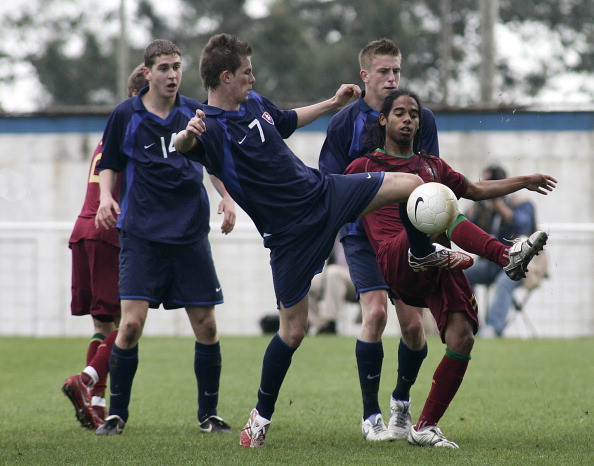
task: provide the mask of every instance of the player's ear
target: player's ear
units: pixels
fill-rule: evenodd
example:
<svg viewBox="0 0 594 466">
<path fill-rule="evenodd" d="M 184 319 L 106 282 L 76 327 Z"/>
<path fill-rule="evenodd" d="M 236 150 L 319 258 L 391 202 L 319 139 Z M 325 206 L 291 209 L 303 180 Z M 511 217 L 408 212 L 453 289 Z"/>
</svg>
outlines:
<svg viewBox="0 0 594 466">
<path fill-rule="evenodd" d="M 378 117 L 378 121 L 381 126 L 386 126 L 387 120 L 384 114 L 382 113 L 380 113 Z"/>
<path fill-rule="evenodd" d="M 224 70 L 220 75 L 220 82 L 225 84 L 229 84 L 230 80 L 231 80 L 232 74 L 229 70 Z"/>
<path fill-rule="evenodd" d="M 367 83 L 369 81 L 368 78 L 368 74 L 367 70 L 361 69 L 359 75 L 360 73 L 361 80 L 365 83 Z"/>
</svg>

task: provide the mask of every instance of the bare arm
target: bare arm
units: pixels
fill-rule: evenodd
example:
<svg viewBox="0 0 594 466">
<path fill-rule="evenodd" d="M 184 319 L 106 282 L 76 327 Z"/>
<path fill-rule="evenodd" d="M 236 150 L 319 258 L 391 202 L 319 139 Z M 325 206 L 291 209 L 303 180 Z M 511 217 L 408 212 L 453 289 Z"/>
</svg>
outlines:
<svg viewBox="0 0 594 466">
<path fill-rule="evenodd" d="M 210 175 L 210 179 L 213 185 L 222 198 L 219 204 L 217 213 L 219 214 L 223 213 L 224 215 L 223 221 L 221 227 L 221 232 L 224 234 L 228 234 L 233 230 L 236 221 L 235 202 L 227 191 L 222 182 L 218 178 L 213 175 Z"/>
<path fill-rule="evenodd" d="M 197 108 L 196 115 L 191 119 L 190 119 L 185 129 L 178 133 L 175 139 L 174 144 L 176 150 L 182 153 L 188 152 L 191 149 L 198 144 L 196 137 L 201 135 L 207 129 L 203 120 L 206 114 Z"/>
<path fill-rule="evenodd" d="M 297 113 L 298 119 L 297 127 L 299 128 L 305 126 L 325 114 L 339 109 L 348 103 L 352 97 L 358 98 L 361 94 L 361 89 L 356 84 L 342 84 L 334 96 L 327 100 L 311 105 L 294 109 Z"/>
<path fill-rule="evenodd" d="M 463 197 L 475 201 L 495 198 L 516 192 L 524 188 L 544 195 L 548 194 L 547 191 L 552 191 L 556 186 L 557 180 L 548 175 L 538 174 L 533 174 L 508 178 L 500 180 L 485 180 L 477 182 L 470 182 L 467 190 Z"/>
<path fill-rule="evenodd" d="M 117 173 L 110 169 L 104 169 L 99 174 L 100 200 L 99 205 L 95 219 L 95 224 L 96 228 L 102 227 L 108 229 L 115 227 L 117 223 L 117 217 L 121 212 L 120 207 L 113 197 L 112 193 L 116 183 Z"/>
</svg>

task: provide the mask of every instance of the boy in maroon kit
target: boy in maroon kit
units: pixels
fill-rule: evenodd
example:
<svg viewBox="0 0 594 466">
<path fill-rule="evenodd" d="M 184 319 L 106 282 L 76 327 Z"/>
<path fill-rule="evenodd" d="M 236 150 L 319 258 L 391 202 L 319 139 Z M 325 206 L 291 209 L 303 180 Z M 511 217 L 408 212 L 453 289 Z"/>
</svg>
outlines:
<svg viewBox="0 0 594 466">
<path fill-rule="evenodd" d="M 72 253 L 72 291 L 71 314 L 76 316 L 91 315 L 94 327 L 94 334 L 87 349 L 86 362 L 87 366 L 84 371 L 68 378 L 61 388 L 74 405 L 76 418 L 84 427 L 94 430 L 103 424 L 106 414 L 105 391 L 109 360 L 121 313 L 118 294 L 119 260 L 120 243 L 117 229 L 97 229 L 94 222 L 99 202 L 99 174 L 97 166 L 102 154 L 102 141 L 100 141 L 92 156 L 85 201 L 73 229 L 69 242 Z M 148 84 L 143 72 L 143 63 L 133 71 L 128 80 L 128 96 L 132 97 Z M 118 177 L 115 192 L 119 192 L 120 177 Z M 92 389 L 88 390 L 86 385 L 93 385 Z"/>
<path fill-rule="evenodd" d="M 420 307 L 428 307 L 436 320 L 442 340 L 446 345 L 445 355 L 434 373 L 431 389 L 420 417 L 409 433 L 408 440 L 411 444 L 459 448 L 456 444 L 445 437 L 437 425 L 457 391 L 465 375 L 478 326 L 476 301 L 464 272 L 434 268 L 415 271 L 409 264 L 409 253 L 415 255 L 415 238 L 425 235 L 413 227 L 406 213 L 406 204 L 394 204 L 367 214 L 363 219 L 366 232 L 376 253 L 379 266 L 383 276 L 390 288 L 407 304 Z M 421 104 L 417 96 L 410 91 L 397 90 L 385 99 L 379 116 L 378 138 L 376 146 L 381 148 L 351 163 L 345 173 L 391 171 L 418 174 L 425 182 L 434 181 L 450 186 L 458 198 L 462 197 L 476 201 L 499 197 L 525 188 L 543 195 L 555 188 L 556 180 L 550 176 L 539 174 L 496 180 L 473 182 L 454 170 L 442 158 L 413 152 L 413 141 L 420 133 Z M 513 280 L 524 278 L 529 261 L 542 249 L 548 237 L 544 231 L 537 231 L 526 240 L 517 242 L 509 248 L 483 231 L 460 214 L 442 241 L 452 241 L 464 250 L 486 258 L 500 265 Z"/>
</svg>

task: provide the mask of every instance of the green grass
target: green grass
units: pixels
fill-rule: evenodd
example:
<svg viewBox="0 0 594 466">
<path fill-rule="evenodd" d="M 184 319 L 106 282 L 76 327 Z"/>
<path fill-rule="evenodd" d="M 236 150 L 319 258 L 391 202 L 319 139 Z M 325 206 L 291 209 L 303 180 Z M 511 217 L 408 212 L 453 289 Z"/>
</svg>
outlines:
<svg viewBox="0 0 594 466">
<path fill-rule="evenodd" d="M 412 447 L 405 441 L 376 444 L 365 442 L 360 432 L 361 403 L 354 354 L 354 337 L 309 337 L 297 352 L 277 403 L 277 410 L 264 448 L 249 451 L 238 446 L 239 432 L 256 400 L 262 356 L 270 337 L 222 337 L 223 367 L 219 413 L 233 426 L 233 435 L 199 435 L 196 418 L 196 389 L 193 371 L 193 340 L 186 338 L 142 338 L 140 348 L 140 362 L 133 389 L 129 421 L 122 436 L 99 437 L 77 425 L 71 404 L 59 390 L 64 378 L 82 369 L 87 339 L 0 338 L 0 464 L 206 464 L 210 465 L 271 464 L 594 464 L 593 419 L 594 385 L 594 339 L 548 340 L 478 340 L 462 387 L 439 425 L 447 436 L 460 445 L 460 450 Z M 414 421 L 418 417 L 431 381 L 431 376 L 445 349 L 434 337 L 429 342 L 429 354 L 412 393 Z M 385 415 L 389 414 L 388 399 L 395 380 L 397 339 L 384 339 L 385 358 L 380 398 Z"/>
</svg>

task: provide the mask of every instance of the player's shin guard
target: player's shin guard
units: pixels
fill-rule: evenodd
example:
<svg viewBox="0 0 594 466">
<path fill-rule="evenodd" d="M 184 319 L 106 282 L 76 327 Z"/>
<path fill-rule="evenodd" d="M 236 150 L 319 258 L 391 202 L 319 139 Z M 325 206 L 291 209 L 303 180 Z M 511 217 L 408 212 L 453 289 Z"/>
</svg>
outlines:
<svg viewBox="0 0 594 466">
<path fill-rule="evenodd" d="M 436 425 L 443 415 L 460 387 L 470 359 L 470 355 L 464 355 L 456 353 L 446 349 L 446 354 L 437 368 L 433 376 L 433 383 L 422 412 L 416 425 L 417 430 L 426 426 Z"/>
<path fill-rule="evenodd" d="M 206 345 L 195 342 L 195 349 L 194 368 L 197 382 L 198 392 L 198 419 L 201 423 L 208 417 L 217 414 L 218 398 L 222 359 L 221 355 L 219 342 L 210 345 Z"/>
<path fill-rule="evenodd" d="M 448 235 L 455 244 L 466 251 L 487 259 L 492 262 L 497 264 L 502 267 L 508 264 L 509 260 L 506 253 L 509 248 L 483 230 L 460 214 L 457 220 L 448 232 Z"/>
<path fill-rule="evenodd" d="M 409 348 L 401 338 L 398 351 L 398 375 L 397 384 L 391 396 L 396 400 L 407 401 L 410 399 L 410 389 L 415 382 L 423 361 L 427 355 L 428 351 L 427 342 L 420 350 L 416 351 Z"/>
<path fill-rule="evenodd" d="M 259 415 L 269 420 L 272 418 L 279 392 L 287 372 L 291 364 L 292 356 L 296 349 L 287 345 L 277 333 L 272 339 L 267 348 L 264 356 L 262 368 L 261 382 L 258 392 L 258 401 L 256 407 Z"/>
<path fill-rule="evenodd" d="M 370 416 L 381 412 L 378 400 L 378 395 L 381 376 L 382 364 L 384 355 L 382 342 L 364 342 L 357 339 L 356 346 L 356 357 L 363 402 L 363 419 L 367 419 Z"/>
<path fill-rule="evenodd" d="M 128 350 L 119 349 L 114 343 L 110 360 L 110 405 L 109 414 L 119 416 L 125 423 L 128 418 L 128 409 L 133 381 L 138 364 L 138 345 Z"/>
</svg>

